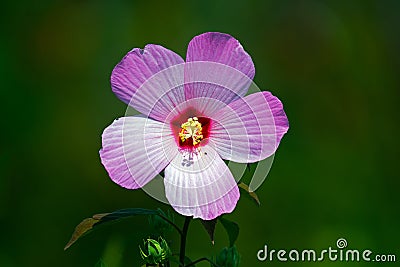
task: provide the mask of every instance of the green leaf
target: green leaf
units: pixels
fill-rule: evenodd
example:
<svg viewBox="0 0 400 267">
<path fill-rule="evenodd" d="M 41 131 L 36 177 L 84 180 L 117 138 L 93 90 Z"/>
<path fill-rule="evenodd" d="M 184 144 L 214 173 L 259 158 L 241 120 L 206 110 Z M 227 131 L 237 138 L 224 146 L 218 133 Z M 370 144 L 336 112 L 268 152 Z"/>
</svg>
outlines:
<svg viewBox="0 0 400 267">
<path fill-rule="evenodd" d="M 238 185 L 241 189 L 245 190 L 254 201 L 259 205 L 260 205 L 260 202 L 258 197 L 256 193 L 252 191 L 250 191 L 249 186 L 242 182 L 239 182 Z"/>
<path fill-rule="evenodd" d="M 99 221 L 98 219 L 92 218 L 86 218 L 88 219 L 84 219 L 81 223 L 76 226 L 75 230 L 72 235 L 71 238 L 64 248 L 65 251 L 67 249 L 74 243 L 82 236 L 87 232 L 92 229 L 93 225 Z"/>
<path fill-rule="evenodd" d="M 139 208 L 130 208 L 128 209 L 123 209 L 119 210 L 109 213 L 96 214 L 89 218 L 84 219 L 81 223 L 76 226 L 75 230 L 72 235 L 71 238 L 64 248 L 64 250 L 68 249 L 71 245 L 75 243 L 78 239 L 88 232 L 96 227 L 105 223 L 133 216 L 140 215 L 147 215 L 158 214 L 158 211 Z"/>
<path fill-rule="evenodd" d="M 96 225 L 102 224 L 103 223 L 112 221 L 128 217 L 139 215 L 152 215 L 159 214 L 159 211 L 140 208 L 126 208 L 128 209 L 123 209 L 115 211 L 111 213 L 106 214 L 104 217 L 102 217 Z"/>
<path fill-rule="evenodd" d="M 225 267 L 238 267 L 240 263 L 240 255 L 238 251 L 237 250 L 236 246 L 232 246 L 228 248 L 227 247 L 223 248 L 221 252 L 217 255 L 216 259 L 216 263 L 218 266 Z"/>
<path fill-rule="evenodd" d="M 217 219 L 212 219 L 214 220 L 200 220 L 203 226 L 207 232 L 211 240 L 212 244 L 214 244 L 214 234 L 217 221 Z"/>
<path fill-rule="evenodd" d="M 237 223 L 233 222 L 222 217 L 218 217 L 219 220 L 225 229 L 228 235 L 230 244 L 230 247 L 232 247 L 237 239 L 239 234 L 239 227 Z"/>
</svg>

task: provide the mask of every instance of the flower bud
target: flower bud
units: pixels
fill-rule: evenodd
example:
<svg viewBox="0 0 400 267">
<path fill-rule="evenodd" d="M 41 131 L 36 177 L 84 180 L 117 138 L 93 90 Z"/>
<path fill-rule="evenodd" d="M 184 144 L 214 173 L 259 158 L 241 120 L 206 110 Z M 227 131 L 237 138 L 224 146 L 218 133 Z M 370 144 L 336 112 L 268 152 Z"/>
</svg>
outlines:
<svg viewBox="0 0 400 267">
<path fill-rule="evenodd" d="M 165 261 L 171 256 L 171 252 L 166 241 L 161 237 L 159 237 L 158 241 L 148 238 L 148 239 L 144 241 L 144 243 L 143 250 L 140 246 L 140 252 L 142 259 L 147 263 L 145 264 L 155 265 L 161 263 Z"/>
</svg>

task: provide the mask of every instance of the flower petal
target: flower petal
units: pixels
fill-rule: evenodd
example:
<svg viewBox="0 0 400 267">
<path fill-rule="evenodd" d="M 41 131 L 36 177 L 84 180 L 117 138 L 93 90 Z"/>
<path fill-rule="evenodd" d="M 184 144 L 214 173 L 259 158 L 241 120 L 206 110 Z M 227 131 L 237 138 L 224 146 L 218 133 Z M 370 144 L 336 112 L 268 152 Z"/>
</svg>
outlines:
<svg viewBox="0 0 400 267">
<path fill-rule="evenodd" d="M 276 150 L 282 137 L 287 131 L 289 126 L 288 121 L 281 102 L 269 92 L 258 92 L 250 95 L 231 103 L 221 110 L 212 118 L 213 124 L 209 137 L 215 144 L 216 150 L 223 159 L 231 160 L 235 162 L 246 163 L 260 161 L 272 155 Z"/>
<path fill-rule="evenodd" d="M 227 104 L 245 95 L 255 74 L 255 69 L 251 58 L 236 39 L 227 34 L 213 32 L 209 32 L 197 36 L 192 39 L 188 46 L 185 70 L 185 91 L 186 99 L 199 98 L 204 97 L 217 99 L 223 103 Z"/>
<path fill-rule="evenodd" d="M 183 59 L 175 53 L 161 46 L 152 44 L 146 45 L 144 49 L 135 48 L 128 53 L 114 69 L 111 76 L 111 83 L 113 92 L 123 101 L 142 113 L 152 118 L 162 121 L 171 109 L 185 100 L 183 88 Z"/>
<path fill-rule="evenodd" d="M 187 100 L 193 100 L 197 102 L 196 107 L 199 110 L 206 111 L 209 113 L 213 113 L 230 103 L 245 95 L 252 81 L 250 78 L 238 70 L 227 65 L 213 62 L 187 62 L 184 67 L 184 85 L 185 95 Z"/>
<path fill-rule="evenodd" d="M 199 153 L 191 156 L 184 153 L 177 156 L 165 170 L 165 177 L 164 181 L 166 196 L 170 203 L 176 211 L 186 216 L 194 216 L 194 218 L 200 218 L 204 220 L 210 220 L 215 218 L 224 213 L 229 213 L 233 211 L 240 196 L 236 182 L 229 169 L 214 149 L 207 145 L 201 149 Z"/>
<path fill-rule="evenodd" d="M 100 151 L 100 155 L 102 163 L 105 167 L 111 179 L 116 183 L 123 187 L 131 189 L 139 188 L 145 185 L 167 166 L 172 159 L 176 156 L 178 150 L 171 132 L 168 126 L 163 123 L 141 117 L 122 117 L 114 122 L 104 130 L 102 137 L 102 148 Z"/>
<path fill-rule="evenodd" d="M 263 95 L 267 101 L 272 112 L 272 114 L 274 118 L 275 127 L 275 131 L 277 139 L 276 142 L 277 142 L 276 146 L 278 146 L 282 138 L 289 128 L 289 124 L 285 111 L 284 111 L 282 102 L 276 97 L 274 96 L 269 92 L 262 92 Z"/>
<path fill-rule="evenodd" d="M 204 61 L 220 63 L 229 66 L 238 70 L 244 74 L 250 79 L 253 79 L 255 74 L 255 70 L 253 62 L 250 56 L 243 48 L 239 41 L 227 34 L 216 32 L 208 32 L 194 37 L 189 43 L 187 51 L 186 62 L 199 61 Z"/>
</svg>

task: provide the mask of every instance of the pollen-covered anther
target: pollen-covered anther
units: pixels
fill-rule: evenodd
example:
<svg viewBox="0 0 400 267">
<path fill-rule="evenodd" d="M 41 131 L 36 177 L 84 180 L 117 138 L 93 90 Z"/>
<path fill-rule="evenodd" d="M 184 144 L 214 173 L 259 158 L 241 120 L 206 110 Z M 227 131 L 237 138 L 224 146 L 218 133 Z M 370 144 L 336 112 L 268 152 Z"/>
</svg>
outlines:
<svg viewBox="0 0 400 267">
<path fill-rule="evenodd" d="M 186 122 L 181 125 L 181 131 L 180 129 L 179 135 L 181 142 L 184 142 L 190 138 L 192 138 L 193 145 L 197 145 L 198 144 L 203 140 L 202 127 L 201 123 L 199 122 L 197 117 L 192 117 L 194 118 L 189 118 Z"/>
</svg>

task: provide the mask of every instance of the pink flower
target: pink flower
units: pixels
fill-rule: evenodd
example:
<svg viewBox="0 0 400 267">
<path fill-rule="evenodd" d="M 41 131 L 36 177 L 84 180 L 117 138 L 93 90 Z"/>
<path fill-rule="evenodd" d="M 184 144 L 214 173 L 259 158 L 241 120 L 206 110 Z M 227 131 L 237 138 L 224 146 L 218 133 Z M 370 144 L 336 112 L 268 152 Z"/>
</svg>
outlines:
<svg viewBox="0 0 400 267">
<path fill-rule="evenodd" d="M 184 215 L 207 220 L 211 220 L 224 213 L 231 213 L 235 207 L 240 195 L 235 179 L 222 159 L 243 163 L 249 163 L 262 160 L 274 154 L 281 139 L 288 129 L 288 121 L 280 100 L 268 92 L 259 92 L 245 96 L 255 74 L 253 62 L 238 41 L 229 35 L 221 33 L 205 33 L 193 38 L 188 46 L 186 62 L 177 54 L 159 45 L 147 45 L 143 50 L 136 48 L 129 52 L 113 70 L 111 78 L 112 90 L 121 100 L 143 114 L 142 116 L 128 116 L 116 120 L 104 130 L 100 157 L 112 180 L 120 186 L 130 189 L 136 189 L 144 186 L 163 170 L 165 174 L 164 182 L 166 198 L 176 211 Z"/>
</svg>

